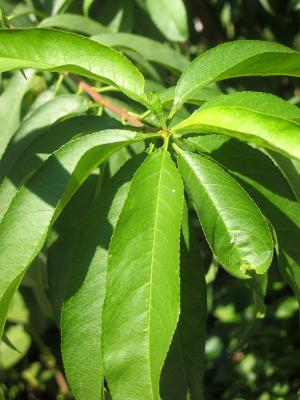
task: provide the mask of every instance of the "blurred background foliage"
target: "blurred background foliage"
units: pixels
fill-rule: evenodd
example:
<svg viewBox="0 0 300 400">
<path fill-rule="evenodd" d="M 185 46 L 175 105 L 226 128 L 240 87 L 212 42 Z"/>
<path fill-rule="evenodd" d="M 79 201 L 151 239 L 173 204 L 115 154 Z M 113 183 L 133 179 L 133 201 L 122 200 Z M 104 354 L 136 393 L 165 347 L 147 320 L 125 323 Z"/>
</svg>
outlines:
<svg viewBox="0 0 300 400">
<path fill-rule="evenodd" d="M 45 26 L 73 31 L 88 36 L 99 34 L 104 35 L 121 32 L 142 35 L 160 42 L 191 60 L 209 48 L 224 42 L 239 39 L 258 39 L 276 41 L 300 50 L 300 0 L 185 0 L 184 4 L 179 0 L 160 1 L 156 0 L 54 0 L 0 0 L 0 6 L 3 12 L 0 22 L 2 28 Z M 216 263 L 202 240 L 201 229 L 197 227 L 202 247 L 202 254 L 207 266 L 208 309 L 206 353 L 205 400 L 248 400 L 297 399 L 300 386 L 300 341 L 298 305 L 290 290 L 278 274 L 276 264 L 271 269 L 266 300 L 265 318 L 255 318 L 256 306 L 251 292 L 245 284 L 227 275 Z M 72 220 L 72 211 L 83 204 L 86 199 L 81 199 L 78 193 L 59 219 L 49 239 L 48 246 L 34 263 L 14 301 L 10 311 L 4 340 L 0 346 L 0 399 L 72 399 L 64 375 L 60 353 L 59 316 L 61 290 L 58 280 L 52 279 L 56 268 L 62 270 L 65 266 L 68 249 L 58 240 L 61 219 L 69 221 L 69 233 L 76 229 Z M 64 83 L 52 73 L 38 73 L 21 83 L 20 75 L 4 73 L 1 79 L 0 116 L 8 120 L 10 108 L 18 117 L 10 129 L 17 129 L 24 118 L 58 94 L 63 95 L 77 90 L 73 83 L 65 79 Z M 162 90 L 175 84 L 179 73 L 151 62 L 151 54 L 156 48 L 149 49 L 148 53 L 125 36 L 120 43 L 120 36 L 115 45 L 136 63 L 148 79 L 147 84 L 150 89 Z M 242 89 L 268 91 L 296 104 L 300 103 L 300 84 L 295 78 L 272 78 L 250 78 L 227 81 L 221 84 L 220 89 L 225 92 Z M 109 165 L 112 171 L 130 155 L 122 153 Z M 110 101 L 123 105 L 121 95 L 110 91 L 107 95 Z M 100 114 L 103 110 L 90 106 L 89 112 Z M 113 118 L 120 118 L 110 111 L 105 110 Z M 132 111 L 138 110 L 133 102 Z M 52 272 L 48 269 L 53 263 Z M 64 254 L 56 259 L 58 253 Z"/>
</svg>

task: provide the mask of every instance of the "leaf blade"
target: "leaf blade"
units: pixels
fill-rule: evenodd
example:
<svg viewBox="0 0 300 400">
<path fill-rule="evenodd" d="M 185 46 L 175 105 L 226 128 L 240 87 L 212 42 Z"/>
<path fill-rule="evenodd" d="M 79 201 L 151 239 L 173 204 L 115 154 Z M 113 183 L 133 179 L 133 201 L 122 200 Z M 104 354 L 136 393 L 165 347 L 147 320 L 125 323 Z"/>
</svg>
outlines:
<svg viewBox="0 0 300 400">
<path fill-rule="evenodd" d="M 117 398 L 148 399 L 159 398 L 159 378 L 161 369 L 176 326 L 179 310 L 179 235 L 183 196 L 182 184 L 178 173 L 168 153 L 163 149 L 149 155 L 135 175 L 127 198 L 113 236 L 109 252 L 106 294 L 103 312 L 103 329 L 102 340 L 105 376 L 113 397 Z M 133 309 L 136 311 L 129 317 L 128 311 Z M 135 279 L 128 280 L 128 276 L 135 276 Z M 132 386 L 133 376 L 137 384 Z"/>
<path fill-rule="evenodd" d="M 288 103 L 281 99 L 271 95 L 257 92 L 241 92 L 228 95 L 223 95 L 209 101 L 205 105 L 195 112 L 188 118 L 175 126 L 172 130 L 180 134 L 187 132 L 208 133 L 219 133 L 233 137 L 268 148 L 300 160 L 300 108 Z"/>
<path fill-rule="evenodd" d="M 215 163 L 202 156 L 187 152 L 180 151 L 178 159 L 179 168 L 198 215 L 207 240 L 218 261 L 228 272 L 237 277 L 243 279 L 251 277 L 252 271 L 261 274 L 265 273 L 271 263 L 273 254 L 273 242 L 269 228 L 260 211 L 251 199 L 243 190 L 237 182 Z"/>
<path fill-rule="evenodd" d="M 51 29 L 38 28 L 26 29 L 0 30 L 0 72 L 27 67 L 55 72 L 63 72 L 67 71 L 111 84 L 121 89 L 125 94 L 143 104 L 149 104 L 144 93 L 144 79 L 142 75 L 134 65 L 125 57 L 113 49 L 106 47 L 79 35 Z"/>
<path fill-rule="evenodd" d="M 184 72 L 177 84 L 173 109 L 172 113 L 175 113 L 194 90 L 204 87 L 210 83 L 225 79 L 243 76 L 262 76 L 275 75 L 300 76 L 300 70 L 299 66 L 300 58 L 300 53 L 279 44 L 261 41 L 247 40 L 243 40 L 233 42 L 225 43 L 207 51 L 195 59 Z"/>
<path fill-rule="evenodd" d="M 105 294 L 106 270 L 108 249 L 113 229 L 115 226 L 129 190 L 131 180 L 134 173 L 142 160 L 141 156 L 128 161 L 116 174 L 112 179 L 107 179 L 100 193 L 95 200 L 78 240 L 78 245 L 74 253 L 67 298 L 64 303 L 62 314 L 62 352 L 66 373 L 73 392 L 77 399 L 93 399 L 98 400 L 103 384 L 103 374 L 101 344 L 102 310 Z"/>
<path fill-rule="evenodd" d="M 57 151 L 28 183 L 18 191 L 0 224 L 0 241 L 2 250 L 0 256 L 0 310 L 0 328 L 2 333 L 9 304 L 14 293 L 24 273 L 37 255 L 44 243 L 50 225 L 55 220 L 74 193 L 95 167 L 105 160 L 111 153 L 131 143 L 142 140 L 141 136 L 135 132 L 114 130 L 112 131 L 104 131 L 75 139 L 70 142 Z M 20 251 L 16 252 L 14 250 L 17 245 Z"/>
</svg>

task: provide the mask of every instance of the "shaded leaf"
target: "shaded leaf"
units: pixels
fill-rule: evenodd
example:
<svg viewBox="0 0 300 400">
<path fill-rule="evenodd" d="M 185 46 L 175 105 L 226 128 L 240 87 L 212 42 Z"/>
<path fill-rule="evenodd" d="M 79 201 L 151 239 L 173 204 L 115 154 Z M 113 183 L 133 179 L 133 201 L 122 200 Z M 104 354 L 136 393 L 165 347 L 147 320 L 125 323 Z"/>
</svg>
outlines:
<svg viewBox="0 0 300 400">
<path fill-rule="evenodd" d="M 18 128 L 8 146 L 0 165 L 1 168 L 0 177 L 1 182 L 4 177 L 21 154 L 38 136 L 42 135 L 43 130 L 63 117 L 77 113 L 82 113 L 88 109 L 88 102 L 83 97 L 75 95 L 61 95 L 63 96 L 58 96 L 43 104 L 26 117 Z"/>
<path fill-rule="evenodd" d="M 21 105 L 23 98 L 26 93 L 31 87 L 32 83 L 33 71 L 26 71 L 27 77 L 27 81 L 20 73 L 16 73 L 11 79 L 5 90 L 0 97 L 0 120 L 6 122 L 1 124 L 0 135 L 0 160 L 10 140 L 14 134 L 19 125 L 20 121 Z"/>
<path fill-rule="evenodd" d="M 50 226 L 55 220 L 72 196 L 93 170 L 105 160 L 115 151 L 131 143 L 142 140 L 141 135 L 130 131 L 107 130 L 72 140 L 54 153 L 28 183 L 18 191 L 0 224 L 0 244 L 1 248 L 0 259 L 0 324 L 2 333 L 7 312 L 11 299 L 25 272 L 40 251 L 45 241 Z M 20 249 L 17 253 L 14 248 Z"/>
<path fill-rule="evenodd" d="M 188 66 L 188 61 L 185 57 L 168 46 L 160 43 L 160 42 L 141 36 L 133 34 L 119 32 L 121 33 L 104 33 L 92 37 L 93 40 L 108 46 L 114 47 L 121 50 L 126 49 L 134 50 L 142 55 L 146 60 L 154 62 L 176 71 L 181 72 Z"/>
<path fill-rule="evenodd" d="M 39 23 L 38 27 L 40 28 L 55 27 L 66 30 L 80 33 L 88 35 L 96 35 L 103 32 L 107 32 L 107 28 L 102 25 L 98 22 L 94 20 L 87 17 L 76 14 L 64 13 L 65 14 L 60 14 L 48 17 L 44 19 Z"/>
<path fill-rule="evenodd" d="M 101 347 L 102 311 L 105 293 L 107 255 L 112 233 L 128 193 L 130 182 L 135 171 L 141 162 L 144 156 L 139 156 L 128 161 L 116 174 L 112 179 L 108 179 L 103 185 L 101 192 L 96 198 L 82 229 L 72 259 L 72 266 L 70 273 L 68 295 L 64 303 L 62 315 L 62 352 L 68 380 L 77 399 L 83 399 L 98 400 L 103 386 L 103 373 Z"/>
<path fill-rule="evenodd" d="M 174 0 L 171 2 L 167 0 L 141 0 L 141 2 L 146 11 L 148 12 L 153 22 L 165 37 L 171 41 L 184 41 L 188 39 L 188 33 L 187 16 L 185 6 L 182 0 Z"/>
<path fill-rule="evenodd" d="M 180 265 L 180 299 L 181 308 L 178 324 L 165 363 L 161 379 L 161 397 L 165 400 L 185 400 L 188 398 L 200 400 L 204 398 L 203 385 L 204 369 L 204 356 L 206 336 L 206 317 L 207 307 L 205 275 L 204 268 L 201 257 L 200 248 L 192 228 L 192 222 L 188 220 L 188 210 L 184 207 L 182 226 Z"/>
</svg>

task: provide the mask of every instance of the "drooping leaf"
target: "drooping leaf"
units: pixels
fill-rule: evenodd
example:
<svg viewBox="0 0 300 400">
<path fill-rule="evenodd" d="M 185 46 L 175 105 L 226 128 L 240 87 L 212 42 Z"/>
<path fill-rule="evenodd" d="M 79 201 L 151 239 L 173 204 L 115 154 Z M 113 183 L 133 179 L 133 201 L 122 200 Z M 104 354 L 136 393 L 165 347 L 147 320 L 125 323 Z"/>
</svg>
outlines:
<svg viewBox="0 0 300 400">
<path fill-rule="evenodd" d="M 271 263 L 273 254 L 273 243 L 271 234 L 266 221 L 260 211 L 255 204 L 238 183 L 217 164 L 203 156 L 184 151 L 179 151 L 178 159 L 179 169 L 183 177 L 187 189 L 196 210 L 206 238 L 214 254 L 222 266 L 230 273 L 239 278 L 248 278 L 255 273 L 262 274 L 266 272 Z"/>
<path fill-rule="evenodd" d="M 300 60 L 300 53 L 282 45 L 276 43 L 261 41 L 243 40 L 223 44 L 207 51 L 195 59 L 187 68 L 179 80 L 176 89 L 173 109 L 172 113 L 175 113 L 186 100 L 194 91 L 204 87 L 210 83 L 226 79 L 244 76 L 262 76 L 275 75 L 300 76 L 300 70 L 299 66 Z"/>
<path fill-rule="evenodd" d="M 171 2 L 167 0 L 140 0 L 140 1 L 145 9 L 149 14 L 153 22 L 165 37 L 171 41 L 184 41 L 188 39 L 188 33 L 187 16 L 185 6 L 183 0 L 174 0 Z"/>
<path fill-rule="evenodd" d="M 100 193 L 95 200 L 88 217 L 82 228 L 72 260 L 72 266 L 70 273 L 68 295 L 63 306 L 62 319 L 62 352 L 66 373 L 73 392 L 78 400 L 88 398 L 98 400 L 103 386 L 103 368 L 102 363 L 101 340 L 102 310 L 105 292 L 107 256 L 112 233 L 128 193 L 130 182 L 135 171 L 142 160 L 141 155 L 136 158 L 130 159 L 116 174 L 112 179 L 107 179 L 103 185 Z"/>
<path fill-rule="evenodd" d="M 140 53 L 146 60 L 154 62 L 176 71 L 181 72 L 188 66 L 188 60 L 183 56 L 168 46 L 160 43 L 160 42 L 141 36 L 133 34 L 119 32 L 121 33 L 103 33 L 92 37 L 92 39 L 104 45 L 114 47 L 121 50 L 124 49 L 129 49 Z"/>
<path fill-rule="evenodd" d="M 72 196 L 93 170 L 115 151 L 131 143 L 142 140 L 142 136 L 136 132 L 116 130 L 107 130 L 72 140 L 52 155 L 38 172 L 29 180 L 27 184 L 18 191 L 0 224 L 0 325 L 2 334 L 7 312 L 11 299 L 25 272 L 41 249 L 46 239 L 48 230 Z"/>
<path fill-rule="evenodd" d="M 188 218 L 188 209 L 184 207 L 182 226 L 181 248 L 180 261 L 181 266 L 180 269 L 180 301 L 181 307 L 179 321 L 163 368 L 161 380 L 161 396 L 163 400 L 184 400 L 188 398 L 200 400 L 204 398 L 203 386 L 204 368 L 204 355 L 206 336 L 206 325 L 207 299 L 204 266 L 201 257 L 200 248 L 191 225 L 192 223 Z"/>
<path fill-rule="evenodd" d="M 26 182 L 51 154 L 73 138 L 80 135 L 87 135 L 107 129 L 113 128 L 113 122 L 107 118 L 103 117 L 89 117 L 85 116 L 70 119 L 52 126 L 51 128 L 40 131 L 40 137 L 35 140 L 23 153 L 12 168 L 0 186 L 0 220 L 2 219 L 18 189 Z M 12 158 L 13 152 L 8 160 Z"/>
<path fill-rule="evenodd" d="M 206 103 L 188 118 L 177 125 L 172 129 L 178 133 L 190 132 L 209 133 L 219 133 L 230 136 L 262 146 L 266 147 L 286 155 L 300 160 L 300 109 L 297 107 L 275 96 L 267 94 L 255 92 L 242 92 L 228 95 L 219 96 Z"/>
<path fill-rule="evenodd" d="M 31 71 L 26 71 L 27 77 L 27 81 L 20 73 L 16 73 L 11 79 L 5 90 L 0 97 L 0 120 L 2 121 L 0 131 L 0 160 L 10 140 L 18 127 L 20 122 L 21 106 L 22 100 L 24 96 L 29 89 L 32 84 L 33 72 Z"/>
<path fill-rule="evenodd" d="M 113 398 L 118 399 L 159 399 L 159 376 L 177 323 L 179 312 L 179 240 L 183 195 L 182 181 L 168 153 L 162 149 L 150 155 L 135 174 L 125 203 L 112 238 L 108 258 L 106 294 L 103 312 L 103 323 L 102 344 L 105 376 Z"/>
<path fill-rule="evenodd" d="M 279 248 L 278 261 L 278 265 L 281 273 L 291 286 L 300 304 L 300 250 L 299 246 L 300 238 L 300 204 L 295 201 L 295 198 L 287 182 L 276 166 L 269 157 L 258 150 L 234 139 L 218 135 L 206 135 L 208 136 L 192 137 L 186 139 L 196 150 L 207 153 L 227 168 L 239 181 L 251 196 L 275 229 Z"/>
<path fill-rule="evenodd" d="M 87 110 L 88 102 L 83 97 L 75 95 L 61 95 L 63 96 L 58 96 L 51 100 L 43 104 L 35 110 L 27 117 L 24 119 L 12 138 L 0 163 L 0 181 L 2 181 L 4 177 L 21 154 L 36 138 L 42 134 L 44 129 L 65 116 L 77 113 L 82 113 Z"/>
<path fill-rule="evenodd" d="M 92 35 L 96 35 L 107 31 L 107 28 L 102 25 L 98 22 L 90 18 L 86 17 L 77 14 L 63 13 L 65 14 L 60 14 L 48 17 L 44 19 L 39 23 L 38 27 L 40 28 L 55 27 L 70 31 L 72 31 L 92 36 Z"/>
<path fill-rule="evenodd" d="M 266 313 L 266 311 L 265 298 L 267 293 L 268 279 L 268 274 L 267 273 L 260 275 L 256 275 L 247 281 L 248 286 L 249 286 L 252 291 L 254 303 L 254 316 L 257 318 L 264 318 Z"/>
<path fill-rule="evenodd" d="M 0 72 L 28 67 L 55 72 L 69 72 L 85 76 L 89 78 L 105 82 L 116 86 L 130 97 L 144 104 L 148 104 L 147 99 L 144 93 L 144 78 L 138 70 L 127 58 L 116 51 L 93 41 L 87 38 L 74 34 L 51 29 L 38 28 L 34 29 L 26 29 L 0 30 Z"/>
</svg>

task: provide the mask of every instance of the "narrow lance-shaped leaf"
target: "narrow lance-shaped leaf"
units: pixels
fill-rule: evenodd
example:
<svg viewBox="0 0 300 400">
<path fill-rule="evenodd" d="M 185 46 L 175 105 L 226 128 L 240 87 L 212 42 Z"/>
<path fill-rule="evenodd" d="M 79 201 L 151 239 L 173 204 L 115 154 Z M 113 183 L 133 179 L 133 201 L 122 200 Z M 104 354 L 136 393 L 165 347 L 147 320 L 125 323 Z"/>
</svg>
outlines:
<svg viewBox="0 0 300 400">
<path fill-rule="evenodd" d="M 194 60 L 187 68 L 179 80 L 176 89 L 174 104 L 172 112 L 174 114 L 191 95 L 193 91 L 204 87 L 209 83 L 231 78 L 245 76 L 262 76 L 275 75 L 300 76 L 300 53 L 282 45 L 275 43 L 262 41 L 244 40 L 226 43 L 218 46 L 205 52 Z"/>
<path fill-rule="evenodd" d="M 179 169 L 184 179 L 187 190 L 190 195 L 209 245 L 221 265 L 230 273 L 239 278 L 249 278 L 253 273 L 262 274 L 266 272 L 271 263 L 273 254 L 273 243 L 271 234 L 267 223 L 257 206 L 236 181 L 218 165 L 205 157 L 185 151 L 179 151 L 178 159 Z"/>
<path fill-rule="evenodd" d="M 263 212 L 275 229 L 279 249 L 278 260 L 278 264 L 280 271 L 283 276 L 291 286 L 300 304 L 300 204 L 295 201 L 295 198 L 287 182 L 276 166 L 269 157 L 258 150 L 236 140 L 219 135 L 206 135 L 208 136 L 192 137 L 186 139 L 196 150 L 207 153 L 212 157 L 225 166 L 236 177 Z"/>
<path fill-rule="evenodd" d="M 129 131 L 108 130 L 75 139 L 58 150 L 43 166 L 24 187 L 20 189 L 14 198 L 7 212 L 0 223 L 0 245 L 1 249 L 0 260 L 0 330 L 2 334 L 8 307 L 12 297 L 21 280 L 23 275 L 43 246 L 50 226 L 55 220 L 71 197 L 92 171 L 112 153 L 129 144 L 143 139 L 140 134 Z"/>
<path fill-rule="evenodd" d="M 133 34 L 120 32 L 121 33 L 103 33 L 92 37 L 92 39 L 102 44 L 122 50 L 130 49 L 139 53 L 147 60 L 164 66 L 172 70 L 181 72 L 188 66 L 188 61 L 185 57 L 168 46 L 164 45 L 157 41 L 141 36 Z"/>
<path fill-rule="evenodd" d="M 64 13 L 65 14 L 60 14 L 48 17 L 44 19 L 39 23 L 38 27 L 41 28 L 52 27 L 56 27 L 70 31 L 72 31 L 88 35 L 96 35 L 103 32 L 107 32 L 107 28 L 96 21 L 87 17 L 80 15 L 76 14 Z"/>
<path fill-rule="evenodd" d="M 290 159 L 277 153 L 270 151 L 269 152 L 269 153 L 283 174 L 287 180 L 297 199 L 299 203 L 300 201 L 300 161 L 296 160 Z"/>
<path fill-rule="evenodd" d="M 103 313 L 103 323 L 102 344 L 105 376 L 113 399 L 159 399 L 159 383 L 160 373 L 177 324 L 179 312 L 179 241 L 183 196 L 183 189 L 181 180 L 177 170 L 170 157 L 169 153 L 162 149 L 150 155 L 136 173 L 130 186 L 130 190 L 113 235 L 109 251 L 106 292 Z"/>
<path fill-rule="evenodd" d="M 47 251 L 47 279 L 49 290 L 49 298 L 57 322 L 59 325 L 63 302 L 65 298 L 68 282 L 68 278 L 72 267 L 71 260 L 78 238 L 82 226 L 88 214 L 91 203 L 92 204 L 99 182 L 99 174 L 91 174 L 88 178 L 71 199 L 53 226 L 48 236 Z"/>
<path fill-rule="evenodd" d="M 38 136 L 42 135 L 44 129 L 57 121 L 61 118 L 72 114 L 85 112 L 88 107 L 88 102 L 82 96 L 72 95 L 61 95 L 63 96 L 58 96 L 43 104 L 35 110 L 28 116 L 24 119 L 12 138 L 0 163 L 0 180 L 1 182 L 14 163 L 22 153 Z"/>
<path fill-rule="evenodd" d="M 139 156 L 128 161 L 116 174 L 112 179 L 107 179 L 104 183 L 100 193 L 95 200 L 88 217 L 82 229 L 72 258 L 68 290 L 62 313 L 62 351 L 65 370 L 74 395 L 79 400 L 83 399 L 98 400 L 103 386 L 103 371 L 101 346 L 102 310 L 105 293 L 107 256 L 112 233 L 128 193 L 131 180 L 134 173 L 142 161 L 143 156 Z"/>
<path fill-rule="evenodd" d="M 98 132 L 113 127 L 113 123 L 108 118 L 102 117 L 84 116 L 70 119 L 52 126 L 48 129 L 39 132 L 39 137 L 24 151 L 10 171 L 0 186 L 0 221 L 8 208 L 18 189 L 28 181 L 35 172 L 51 154 L 73 138 L 80 135 L 84 135 Z M 12 151 L 7 153 L 11 156 L 7 161 L 14 158 L 15 150 L 21 149 L 24 142 L 20 141 L 17 146 L 12 148 Z"/>
<path fill-rule="evenodd" d="M 140 0 L 144 5 L 145 8 L 148 12 L 152 20 L 157 27 L 165 37 L 171 41 L 183 41 L 187 40 L 188 36 L 188 31 L 187 18 L 185 6 L 183 0 L 172 0 L 171 2 L 167 0 Z"/>
<path fill-rule="evenodd" d="M 17 73 L 12 77 L 5 90 L 0 97 L 0 120 L 2 121 L 0 131 L 0 159 L 1 159 L 8 143 L 18 127 L 20 122 L 21 106 L 22 100 L 25 94 L 30 88 L 31 84 L 32 86 L 33 71 L 26 71 L 27 80 L 20 74 L 22 73 Z"/>
<path fill-rule="evenodd" d="M 192 222 L 189 218 L 187 209 L 185 205 L 183 214 L 181 244 L 180 265 L 180 301 L 181 307 L 179 321 L 164 366 L 161 379 L 161 396 L 163 400 L 185 400 L 189 398 L 196 400 L 204 399 L 203 380 L 205 367 L 204 365 L 205 353 L 207 300 L 206 287 L 204 266 L 202 261 L 200 247 L 192 227 Z"/>
<path fill-rule="evenodd" d="M 144 104 L 149 104 L 144 93 L 144 79 L 142 75 L 138 70 L 126 57 L 114 50 L 93 41 L 87 38 L 74 34 L 50 29 L 38 28 L 36 29 L 26 29 L 0 30 L 0 72 L 28 67 L 55 72 L 70 72 L 88 77 L 92 79 L 103 81 L 109 84 L 116 86 L 128 96 Z"/>
<path fill-rule="evenodd" d="M 267 94 L 255 92 L 242 92 L 229 95 L 219 96 L 205 104 L 188 118 L 175 126 L 172 130 L 178 133 L 192 132 L 205 133 L 219 133 L 230 136 L 274 150 L 283 154 L 300 160 L 300 109 L 297 107 L 275 96 Z"/>
</svg>

